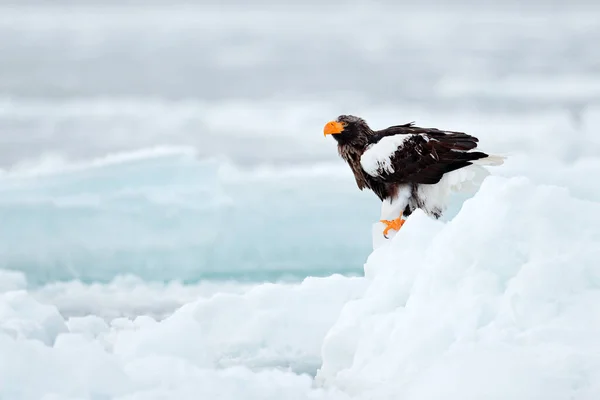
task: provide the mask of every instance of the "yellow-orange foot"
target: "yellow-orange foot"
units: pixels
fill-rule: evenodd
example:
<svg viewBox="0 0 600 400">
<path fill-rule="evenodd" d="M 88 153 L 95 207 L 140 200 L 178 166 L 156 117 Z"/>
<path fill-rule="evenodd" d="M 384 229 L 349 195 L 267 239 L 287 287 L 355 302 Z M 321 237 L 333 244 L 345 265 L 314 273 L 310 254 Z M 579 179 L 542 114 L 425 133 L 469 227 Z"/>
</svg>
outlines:
<svg viewBox="0 0 600 400">
<path fill-rule="evenodd" d="M 405 220 L 401 219 L 401 217 L 398 218 L 390 221 L 391 220 L 381 220 L 379 221 L 387 225 L 383 232 L 384 237 L 387 239 L 387 233 L 392 229 L 398 231 L 399 231 L 402 226 L 405 222 Z"/>
</svg>

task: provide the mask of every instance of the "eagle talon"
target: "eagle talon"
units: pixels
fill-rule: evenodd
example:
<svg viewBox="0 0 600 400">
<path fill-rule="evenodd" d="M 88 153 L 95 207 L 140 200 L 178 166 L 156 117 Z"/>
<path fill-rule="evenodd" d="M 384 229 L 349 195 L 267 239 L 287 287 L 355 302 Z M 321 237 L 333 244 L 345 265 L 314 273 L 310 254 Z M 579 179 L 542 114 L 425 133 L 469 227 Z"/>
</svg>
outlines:
<svg viewBox="0 0 600 400">
<path fill-rule="evenodd" d="M 398 232 L 405 222 L 400 216 L 399 218 L 389 221 L 391 220 L 381 220 L 379 221 L 387 225 L 383 232 L 383 236 L 387 239 L 388 239 L 387 233 L 392 229 Z"/>
</svg>

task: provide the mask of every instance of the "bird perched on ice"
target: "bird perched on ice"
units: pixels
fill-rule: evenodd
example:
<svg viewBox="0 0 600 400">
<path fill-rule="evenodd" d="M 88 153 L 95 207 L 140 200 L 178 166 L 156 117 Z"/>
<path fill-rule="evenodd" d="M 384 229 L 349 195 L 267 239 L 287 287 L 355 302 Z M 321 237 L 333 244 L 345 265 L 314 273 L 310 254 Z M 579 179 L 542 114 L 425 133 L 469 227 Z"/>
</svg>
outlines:
<svg viewBox="0 0 600 400">
<path fill-rule="evenodd" d="M 417 208 L 422 209 L 429 216 L 436 219 L 441 217 L 446 207 L 446 203 L 451 192 L 459 192 L 471 187 L 480 171 L 474 170 L 482 165 L 502 165 L 504 157 L 492 156 L 480 151 L 471 151 L 477 147 L 478 139 L 465 133 L 418 127 L 411 123 L 393 126 L 377 131 L 372 130 L 362 118 L 350 115 L 341 115 L 335 120 L 328 122 L 324 127 L 324 136 L 331 135 L 337 141 L 339 154 L 350 166 L 359 189 L 369 188 L 382 200 L 382 218 L 386 215 L 391 219 L 381 219 L 385 226 L 383 234 L 387 239 L 388 230 L 398 231 L 406 221 L 401 217 L 407 217 Z"/>
</svg>

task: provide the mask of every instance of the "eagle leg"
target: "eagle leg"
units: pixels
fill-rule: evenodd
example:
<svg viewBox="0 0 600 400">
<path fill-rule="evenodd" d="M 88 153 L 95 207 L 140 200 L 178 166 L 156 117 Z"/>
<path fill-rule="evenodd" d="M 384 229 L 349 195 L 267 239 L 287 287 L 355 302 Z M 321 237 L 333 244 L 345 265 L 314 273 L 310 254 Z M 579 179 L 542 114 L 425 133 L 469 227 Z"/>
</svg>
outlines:
<svg viewBox="0 0 600 400">
<path fill-rule="evenodd" d="M 405 222 L 406 221 L 402 219 L 402 216 L 401 216 L 394 220 L 381 220 L 379 221 L 387 225 L 383 232 L 384 237 L 387 239 L 387 233 L 392 229 L 398 232 Z"/>
</svg>

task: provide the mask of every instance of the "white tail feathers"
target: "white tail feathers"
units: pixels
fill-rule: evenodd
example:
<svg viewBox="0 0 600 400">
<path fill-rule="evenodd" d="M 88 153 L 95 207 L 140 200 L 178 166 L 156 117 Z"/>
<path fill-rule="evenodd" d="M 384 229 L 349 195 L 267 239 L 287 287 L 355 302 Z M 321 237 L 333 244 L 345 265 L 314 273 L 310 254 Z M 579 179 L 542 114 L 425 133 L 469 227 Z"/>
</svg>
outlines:
<svg viewBox="0 0 600 400">
<path fill-rule="evenodd" d="M 472 163 L 477 165 L 484 166 L 498 166 L 503 164 L 506 157 L 498 155 L 488 155 L 490 156 L 484 158 L 472 161 Z"/>
</svg>

